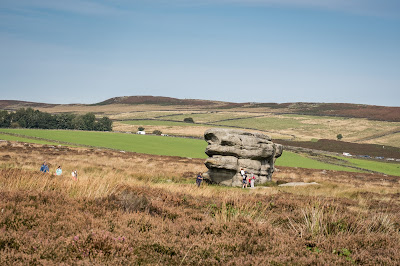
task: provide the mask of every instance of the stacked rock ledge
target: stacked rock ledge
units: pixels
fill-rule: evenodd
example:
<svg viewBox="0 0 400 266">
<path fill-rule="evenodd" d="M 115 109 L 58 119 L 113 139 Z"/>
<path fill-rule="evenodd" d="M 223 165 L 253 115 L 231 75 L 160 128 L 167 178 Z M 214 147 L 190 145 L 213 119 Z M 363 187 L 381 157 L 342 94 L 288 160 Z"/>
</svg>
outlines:
<svg viewBox="0 0 400 266">
<path fill-rule="evenodd" d="M 203 175 L 214 183 L 229 186 L 242 186 L 242 177 L 240 173 L 241 168 L 245 169 L 249 174 L 254 174 L 256 184 L 262 184 L 272 180 L 272 175 L 274 171 L 274 165 L 276 158 L 280 157 L 283 151 L 283 146 L 272 142 L 270 137 L 266 135 L 258 133 L 252 133 L 240 130 L 217 128 L 208 129 L 204 134 L 204 138 L 208 143 L 205 153 L 210 157 L 204 162 L 209 171 Z"/>
</svg>

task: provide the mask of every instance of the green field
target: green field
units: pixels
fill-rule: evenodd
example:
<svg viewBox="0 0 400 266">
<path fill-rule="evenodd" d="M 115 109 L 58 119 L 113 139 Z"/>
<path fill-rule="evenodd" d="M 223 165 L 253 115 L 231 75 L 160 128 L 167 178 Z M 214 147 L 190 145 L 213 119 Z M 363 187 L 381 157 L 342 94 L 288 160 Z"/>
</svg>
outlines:
<svg viewBox="0 0 400 266">
<path fill-rule="evenodd" d="M 36 137 L 45 139 L 65 142 L 73 144 L 83 145 L 129 151 L 141 153 L 160 155 L 200 158 L 207 158 L 204 152 L 207 145 L 208 144 L 204 141 L 196 139 L 178 138 L 147 135 L 125 134 L 121 133 L 101 132 L 76 131 L 54 130 L 23 129 L 1 129 L 0 132 L 4 132 L 17 134 L 30 137 Z"/>
<path fill-rule="evenodd" d="M 309 168 L 314 169 L 344 171 L 355 172 L 359 172 L 361 171 L 355 169 L 342 166 L 334 165 L 325 163 L 308 158 L 292 152 L 286 151 L 284 151 L 281 157 L 276 160 L 276 165 L 279 166 L 295 167 L 304 168 Z"/>
<path fill-rule="evenodd" d="M 153 126 L 202 126 L 204 125 L 200 124 L 191 123 L 170 121 L 150 120 L 132 120 L 130 121 L 121 121 L 121 123 L 132 125 L 144 126 L 148 125 Z"/>
<path fill-rule="evenodd" d="M 362 168 L 370 170 L 375 171 L 381 172 L 389 175 L 400 176 L 400 163 L 395 163 L 381 162 L 369 160 L 359 159 L 347 158 L 339 157 L 349 162 L 353 165 Z"/>
<path fill-rule="evenodd" d="M 301 122 L 302 120 L 293 118 L 280 116 L 281 117 L 263 117 L 242 119 L 218 122 L 218 125 L 225 125 L 239 127 L 251 128 L 261 130 L 282 130 L 294 128 L 298 130 L 305 129 L 309 130 L 312 129 L 319 129 L 325 126 L 318 124 L 320 125 L 314 124 L 306 124 Z"/>
<path fill-rule="evenodd" d="M 149 119 L 153 119 L 160 116 L 172 115 L 177 114 L 177 115 L 182 113 L 181 112 L 173 111 L 167 111 L 163 112 L 159 111 L 135 111 L 127 113 L 122 113 L 114 114 L 110 115 L 110 118 L 118 120 L 121 119 L 145 119 L 143 120 Z"/>
<path fill-rule="evenodd" d="M 204 140 L 183 138 L 166 137 L 149 135 L 142 135 L 118 133 L 107 132 L 52 130 L 26 129 L 0 129 L 0 132 L 16 134 L 20 136 L 13 136 L 0 134 L 0 139 L 11 140 L 35 143 L 56 145 L 60 144 L 52 141 L 58 141 L 75 145 L 87 145 L 95 147 L 107 148 L 141 153 L 159 155 L 175 156 L 197 158 L 207 158 L 205 151 L 207 144 Z M 282 166 L 343 171 L 361 171 L 352 168 L 325 163 L 291 152 L 284 151 L 283 155 L 275 161 L 277 166 Z M 400 176 L 400 164 L 396 163 L 391 163 L 371 161 L 349 158 L 345 158 L 349 165 L 384 173 L 394 175 Z M 33 139 L 29 138 L 40 138 L 44 140 Z"/>
<path fill-rule="evenodd" d="M 217 121 L 228 119 L 232 119 L 243 118 L 249 117 L 251 115 L 245 115 L 238 113 L 201 113 L 199 114 L 179 114 L 171 116 L 159 118 L 162 119 L 166 119 L 170 120 L 183 121 L 185 117 L 186 118 L 191 117 L 197 123 L 211 123 Z"/>
<path fill-rule="evenodd" d="M 59 143 L 42 140 L 33 139 L 21 137 L 16 136 L 12 135 L 0 134 L 0 140 L 14 141 L 30 143 L 33 143 L 47 145 L 59 145 Z"/>
</svg>

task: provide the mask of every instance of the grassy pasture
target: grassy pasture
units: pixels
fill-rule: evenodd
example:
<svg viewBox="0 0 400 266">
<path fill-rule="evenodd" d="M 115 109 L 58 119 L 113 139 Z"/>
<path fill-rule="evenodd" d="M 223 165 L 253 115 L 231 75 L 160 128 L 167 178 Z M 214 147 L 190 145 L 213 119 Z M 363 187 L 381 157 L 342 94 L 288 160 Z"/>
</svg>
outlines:
<svg viewBox="0 0 400 266">
<path fill-rule="evenodd" d="M 113 131 L 118 132 L 136 132 L 139 126 L 144 127 L 146 132 L 149 133 L 153 132 L 154 130 L 158 130 L 165 134 L 173 136 L 190 136 L 194 137 L 203 138 L 204 132 L 211 127 L 207 125 L 201 126 L 192 124 L 192 126 L 186 125 L 179 126 L 157 125 L 132 125 L 120 122 L 113 122 Z"/>
<path fill-rule="evenodd" d="M 267 117 L 248 118 L 236 120 L 222 121 L 217 123 L 220 125 L 226 125 L 240 127 L 252 128 L 260 130 L 282 130 L 291 128 L 295 128 L 299 129 L 305 127 L 300 120 L 287 117 L 279 117 L 265 116 Z M 317 128 L 317 125 L 312 125 L 311 128 Z"/>
<path fill-rule="evenodd" d="M 166 137 L 147 135 L 125 134 L 121 133 L 101 132 L 75 131 L 49 130 L 23 129 L 0 129 L 0 131 L 27 136 L 28 138 L 17 137 L 23 141 L 35 143 L 39 141 L 43 141 L 43 144 L 51 144 L 56 145 L 56 142 L 51 142 L 51 140 L 78 145 L 87 145 L 102 148 L 107 148 L 149 154 L 186 157 L 195 158 L 207 158 L 204 152 L 207 145 L 205 141 L 197 139 Z M 277 166 L 297 167 L 302 168 L 319 169 L 355 172 L 363 172 L 349 167 L 335 165 L 318 161 L 286 150 L 281 157 L 276 162 Z M 353 166 L 374 171 L 400 176 L 399 163 L 388 163 L 362 160 L 350 158 L 344 158 L 349 162 L 349 166 Z M 41 138 L 47 140 L 28 139 L 31 137 Z"/>
<path fill-rule="evenodd" d="M 143 126 L 147 132 L 151 132 L 156 129 L 161 131 L 164 133 L 172 135 L 186 136 L 203 137 L 203 132 L 211 127 L 227 127 L 221 124 L 217 123 L 210 125 L 202 124 L 194 119 L 195 123 L 189 123 L 174 121 L 150 120 L 132 120 L 130 121 L 122 121 L 114 122 L 113 130 L 118 131 L 128 131 L 135 132 L 139 126 Z M 278 132 L 267 132 L 272 138 L 287 139 L 292 137 L 286 134 L 282 134 Z M 132 127 L 125 127 L 120 125 L 130 125 Z M 170 117 L 160 118 L 163 119 L 171 119 Z M 252 131 L 259 132 L 257 129 L 248 131 Z"/>
<path fill-rule="evenodd" d="M 276 165 L 279 166 L 293 167 L 306 168 L 314 169 L 329 170 L 343 171 L 356 172 L 360 172 L 360 170 L 358 170 L 351 168 L 342 166 L 334 165 L 318 161 L 299 155 L 299 154 L 287 151 L 284 151 L 283 155 L 279 158 L 276 161 Z M 351 165 L 351 161 L 350 164 L 348 165 Z"/>
<path fill-rule="evenodd" d="M 229 119 L 245 118 L 250 116 L 261 115 L 263 114 L 250 114 L 238 112 L 208 112 L 206 113 L 195 113 L 179 114 L 162 118 L 160 119 L 166 119 L 179 121 L 183 121 L 185 119 L 183 118 L 191 117 L 197 123 L 210 123 L 222 120 Z"/>
<path fill-rule="evenodd" d="M 42 140 L 27 138 L 11 135 L 4 134 L 0 134 L 0 140 L 14 141 L 30 143 L 33 143 L 47 145 L 59 145 L 59 143 Z"/>
<path fill-rule="evenodd" d="M 133 120 L 131 121 L 122 121 L 120 122 L 126 124 L 130 125 L 147 126 L 147 125 L 156 126 L 200 126 L 204 126 L 204 125 L 192 123 L 181 122 L 175 121 L 177 122 L 171 121 L 151 120 Z"/>
<path fill-rule="evenodd" d="M 176 156 L 198 158 L 205 158 L 204 150 L 207 144 L 206 142 L 196 139 L 177 138 L 145 135 L 127 134 L 120 133 L 102 132 L 73 131 L 51 130 L 20 129 L 1 129 L 0 131 L 23 135 L 25 136 L 42 138 L 48 140 L 52 140 L 66 142 L 74 144 L 108 148 L 135 152 L 149 154 Z"/>
<path fill-rule="evenodd" d="M 363 141 L 366 143 L 376 144 L 389 145 L 396 147 L 400 147 L 400 133 L 395 133 L 397 134 L 392 134 L 378 138 L 375 138 L 371 140 Z"/>
<path fill-rule="evenodd" d="M 382 172 L 389 175 L 400 176 L 400 163 L 396 163 L 382 162 L 367 160 L 361 159 L 357 159 L 344 157 L 340 157 L 340 159 L 343 159 L 347 161 L 353 165 L 364 169 L 368 169 L 374 171 Z"/>
<path fill-rule="evenodd" d="M 165 112 L 157 111 L 133 111 L 131 112 L 125 112 L 117 114 L 110 115 L 111 120 L 112 119 L 120 120 L 135 119 L 153 119 L 162 116 L 178 114 L 180 114 L 183 112 L 173 111 L 163 111 Z"/>
<path fill-rule="evenodd" d="M 269 114 L 263 117 L 233 120 L 217 122 L 216 124 L 221 125 L 250 128 L 261 130 L 280 131 L 278 132 L 295 135 L 297 139 L 310 140 L 314 138 L 321 139 L 336 139 L 337 134 L 341 133 L 346 141 L 354 141 L 378 134 L 392 131 L 400 127 L 400 123 L 396 122 L 374 121 L 365 119 L 316 116 L 288 115 L 273 115 Z M 395 139 L 390 139 L 390 142 L 382 141 L 382 144 L 390 145 L 393 146 L 398 143 L 398 139 L 395 136 Z"/>
</svg>

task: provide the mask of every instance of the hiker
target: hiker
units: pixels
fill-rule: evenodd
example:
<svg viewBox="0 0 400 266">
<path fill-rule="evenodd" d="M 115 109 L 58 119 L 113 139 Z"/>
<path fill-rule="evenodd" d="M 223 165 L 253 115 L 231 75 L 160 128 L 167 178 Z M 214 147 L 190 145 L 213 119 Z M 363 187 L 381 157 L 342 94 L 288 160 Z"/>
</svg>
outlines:
<svg viewBox="0 0 400 266">
<path fill-rule="evenodd" d="M 245 172 L 243 168 L 241 168 L 240 173 L 242 177 L 245 175 Z"/>
<path fill-rule="evenodd" d="M 200 174 L 202 173 L 198 173 L 196 180 L 196 183 L 199 188 L 201 184 L 201 183 L 203 179 L 202 175 Z"/>
<path fill-rule="evenodd" d="M 57 176 L 61 176 L 62 175 L 62 171 L 61 166 L 57 166 L 59 167 L 56 169 L 55 175 Z"/>
<path fill-rule="evenodd" d="M 40 169 L 40 171 L 46 173 L 47 172 L 48 173 L 49 172 L 49 168 L 46 162 L 44 162 Z"/>
<path fill-rule="evenodd" d="M 77 170 L 75 170 L 71 172 L 71 175 L 74 180 L 77 180 Z"/>
<path fill-rule="evenodd" d="M 254 173 L 251 173 L 251 175 L 249 179 L 249 181 L 251 188 L 254 188 L 255 178 Z"/>
<path fill-rule="evenodd" d="M 242 167 L 240 172 L 242 176 L 242 188 L 247 188 L 247 173 Z"/>
</svg>

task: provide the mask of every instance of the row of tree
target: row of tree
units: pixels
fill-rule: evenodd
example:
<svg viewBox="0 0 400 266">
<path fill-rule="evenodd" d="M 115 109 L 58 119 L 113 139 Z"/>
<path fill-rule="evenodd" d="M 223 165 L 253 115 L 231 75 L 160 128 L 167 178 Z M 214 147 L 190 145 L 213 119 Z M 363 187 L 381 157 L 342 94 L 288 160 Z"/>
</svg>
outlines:
<svg viewBox="0 0 400 266">
<path fill-rule="evenodd" d="M 74 129 L 78 130 L 101 131 L 112 131 L 112 121 L 107 117 L 96 120 L 94 113 L 88 113 L 83 115 L 67 114 L 54 114 L 54 115 L 29 108 L 21 108 L 14 112 L 0 111 L 0 127 L 5 128 L 11 127 L 48 129 Z"/>
</svg>

